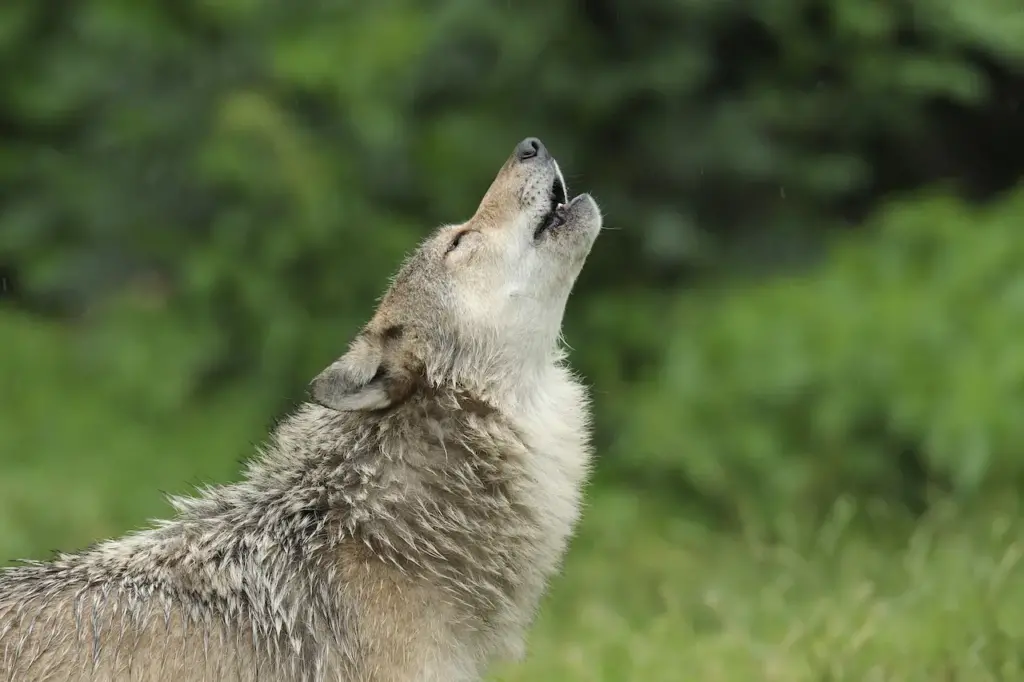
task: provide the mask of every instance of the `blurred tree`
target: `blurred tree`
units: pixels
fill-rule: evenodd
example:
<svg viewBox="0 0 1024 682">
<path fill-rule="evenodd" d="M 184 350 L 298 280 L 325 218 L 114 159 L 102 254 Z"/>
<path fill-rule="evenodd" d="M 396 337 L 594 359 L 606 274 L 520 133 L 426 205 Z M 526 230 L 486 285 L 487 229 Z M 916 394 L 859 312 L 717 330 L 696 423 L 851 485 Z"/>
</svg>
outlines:
<svg viewBox="0 0 1024 682">
<path fill-rule="evenodd" d="M 720 293 L 682 296 L 665 323 L 672 338 L 657 380 L 622 397 L 627 427 L 618 436 L 617 452 L 628 454 L 615 465 L 630 476 L 673 481 L 689 490 L 701 504 L 743 519 L 747 527 L 770 526 L 786 516 L 826 513 L 840 495 L 878 501 L 917 513 L 927 508 L 931 491 L 969 497 L 993 485 L 1020 485 L 1024 480 L 1024 426 L 1018 416 L 1024 408 L 1024 357 L 1018 345 L 1024 330 L 1024 244 L 1019 234 L 1024 208 L 1024 189 L 985 209 L 971 208 L 936 191 L 893 204 L 878 215 L 871 238 L 843 239 L 824 264 L 805 274 Z"/>
<path fill-rule="evenodd" d="M 82 322 L 84 355 L 104 378 L 170 407 L 201 389 L 254 372 L 269 392 L 297 392 L 312 373 L 339 352 L 406 249 L 435 224 L 467 217 L 514 142 L 528 134 L 541 135 L 563 162 L 572 185 L 592 190 L 602 202 L 610 229 L 586 270 L 570 322 L 571 336 L 590 337 L 573 358 L 602 390 L 598 403 L 606 430 L 617 430 L 628 417 L 627 388 L 645 375 L 667 341 L 660 314 L 676 286 L 705 282 L 725 271 L 753 272 L 811 261 L 828 227 L 860 219 L 891 192 L 949 178 L 981 198 L 1011 184 L 1024 164 L 1024 122 L 1016 115 L 1024 89 L 1024 17 L 1016 0 L 985 0 L 957 5 L 935 0 L 773 0 L 759 3 L 586 0 L 577 3 L 410 0 L 365 3 L 313 0 L 299 4 L 268 0 L 179 0 L 142 4 L 107 0 L 24 0 L 0 6 L 0 261 L 15 271 L 21 305 L 53 304 Z"/>
</svg>

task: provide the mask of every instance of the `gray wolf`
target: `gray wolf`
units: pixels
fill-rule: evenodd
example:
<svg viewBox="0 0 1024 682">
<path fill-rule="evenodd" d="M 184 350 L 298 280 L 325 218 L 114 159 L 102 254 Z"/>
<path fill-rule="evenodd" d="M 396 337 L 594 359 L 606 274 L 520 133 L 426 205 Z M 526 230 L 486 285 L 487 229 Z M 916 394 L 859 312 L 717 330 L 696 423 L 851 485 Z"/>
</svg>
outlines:
<svg viewBox="0 0 1024 682">
<path fill-rule="evenodd" d="M 468 222 L 438 228 L 402 265 L 373 316 L 342 355 L 310 383 L 310 399 L 283 420 L 237 482 L 171 500 L 175 515 L 140 531 L 73 553 L 0 571 L 0 680 L 256 680 L 366 682 L 467 682 L 481 679 L 492 661 L 523 655 L 525 637 L 549 579 L 556 573 L 576 523 L 590 460 L 588 398 L 565 365 L 559 330 L 570 291 L 602 226 L 597 203 L 586 193 L 570 199 L 560 167 L 539 140 L 529 137 L 514 149 Z"/>
</svg>

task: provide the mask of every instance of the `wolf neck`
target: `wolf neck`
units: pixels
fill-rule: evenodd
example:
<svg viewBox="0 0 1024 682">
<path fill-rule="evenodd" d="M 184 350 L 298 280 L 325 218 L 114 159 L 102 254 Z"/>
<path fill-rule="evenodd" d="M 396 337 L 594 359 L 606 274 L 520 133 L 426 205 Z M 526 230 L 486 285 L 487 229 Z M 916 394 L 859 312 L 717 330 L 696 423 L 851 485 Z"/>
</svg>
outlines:
<svg viewBox="0 0 1024 682">
<path fill-rule="evenodd" d="M 530 369 L 508 370 L 514 381 L 501 377 L 484 385 L 456 382 L 416 396 L 392 411 L 377 415 L 342 414 L 309 405 L 279 427 L 266 457 L 251 470 L 250 479 L 263 490 L 282 484 L 299 489 L 319 489 L 329 508 L 331 543 L 352 542 L 384 564 L 442 587 L 454 603 L 460 603 L 479 615 L 511 610 L 532 615 L 531 605 L 557 565 L 577 516 L 580 492 L 589 467 L 589 424 L 585 391 L 559 362 L 553 360 Z"/>
<path fill-rule="evenodd" d="M 525 339 L 507 344 L 489 341 L 479 343 L 481 347 L 461 350 L 451 349 L 447 352 L 433 354 L 442 361 L 426 364 L 427 385 L 469 395 L 493 406 L 505 416 L 513 416 L 523 405 L 528 404 L 549 389 L 552 382 L 559 383 L 565 379 L 564 363 L 566 356 L 565 349 L 552 337 Z"/>
</svg>

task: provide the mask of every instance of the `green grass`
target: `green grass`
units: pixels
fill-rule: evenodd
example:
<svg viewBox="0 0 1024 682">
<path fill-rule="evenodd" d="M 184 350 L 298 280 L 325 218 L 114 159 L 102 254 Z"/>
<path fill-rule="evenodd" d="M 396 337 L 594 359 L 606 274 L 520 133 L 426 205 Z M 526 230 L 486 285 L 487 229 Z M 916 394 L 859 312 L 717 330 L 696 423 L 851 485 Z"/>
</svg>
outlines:
<svg viewBox="0 0 1024 682">
<path fill-rule="evenodd" d="M 534 680 L 621 680 L 655 682 L 685 679 L 714 681 L 963 680 L 1024 680 L 1024 566 L 1024 527 L 1018 514 L 1006 511 L 959 518 L 949 510 L 926 521 L 903 543 L 882 542 L 839 524 L 824 530 L 814 544 L 764 546 L 740 538 L 717 535 L 689 521 L 672 517 L 628 491 L 597 493 L 561 579 L 556 583 L 531 638 L 529 660 L 498 677 L 506 682 Z"/>
<path fill-rule="evenodd" d="M 605 487 L 594 491 L 562 576 L 555 581 L 530 638 L 528 660 L 496 670 L 495 681 L 705 681 L 974 680 L 1024 680 L 1024 516 L 1014 504 L 994 504 L 987 513 L 938 512 L 902 539 L 890 532 L 884 540 L 844 522 L 841 512 L 811 540 L 763 545 L 748 538 L 715 533 L 676 510 L 635 491 Z M 264 408 L 242 394 L 182 414 L 158 416 L 122 403 L 77 366 L 72 334 L 0 315 L 0 372 L 6 387 L 0 394 L 0 560 L 24 557 L 45 558 L 53 548 L 72 549 L 128 529 L 169 511 L 161 492 L 185 492 L 196 483 L 230 480 L 265 428 Z"/>
</svg>

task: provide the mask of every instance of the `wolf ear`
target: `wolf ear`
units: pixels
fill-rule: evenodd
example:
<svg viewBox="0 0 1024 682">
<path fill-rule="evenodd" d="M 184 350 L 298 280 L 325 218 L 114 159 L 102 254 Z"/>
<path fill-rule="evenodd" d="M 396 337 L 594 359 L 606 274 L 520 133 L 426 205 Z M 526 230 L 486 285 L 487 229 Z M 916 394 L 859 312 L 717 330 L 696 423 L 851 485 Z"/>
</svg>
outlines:
<svg viewBox="0 0 1024 682">
<path fill-rule="evenodd" d="M 313 401 L 323 406 L 339 411 L 368 411 L 386 408 L 393 402 L 388 385 L 387 370 L 385 366 L 383 348 L 380 344 L 361 336 L 353 343 L 348 352 L 320 373 L 310 384 L 310 391 Z"/>
</svg>

